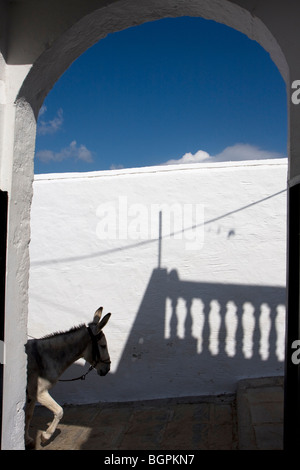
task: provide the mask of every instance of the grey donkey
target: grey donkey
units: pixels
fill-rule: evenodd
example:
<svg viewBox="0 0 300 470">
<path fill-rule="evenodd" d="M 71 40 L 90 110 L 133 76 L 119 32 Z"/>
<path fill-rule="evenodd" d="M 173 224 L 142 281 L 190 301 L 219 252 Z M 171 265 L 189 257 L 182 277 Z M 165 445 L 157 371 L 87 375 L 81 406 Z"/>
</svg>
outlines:
<svg viewBox="0 0 300 470">
<path fill-rule="evenodd" d="M 42 432 L 41 437 L 41 441 L 44 445 L 49 441 L 63 415 L 63 408 L 49 395 L 49 389 L 54 386 L 63 372 L 79 358 L 83 358 L 91 364 L 90 370 L 94 367 L 100 376 L 104 376 L 109 372 L 111 363 L 105 336 L 102 330 L 110 318 L 110 312 L 101 319 L 103 307 L 100 307 L 95 313 L 92 322 L 87 326 L 83 324 L 68 331 L 51 334 L 40 339 L 34 339 L 30 340 L 26 343 L 25 348 L 27 355 L 27 382 L 25 416 L 25 445 L 27 449 L 34 448 L 35 444 L 34 440 L 29 436 L 29 428 L 35 405 L 38 402 L 53 412 L 54 416 L 53 420 L 46 431 Z"/>
</svg>

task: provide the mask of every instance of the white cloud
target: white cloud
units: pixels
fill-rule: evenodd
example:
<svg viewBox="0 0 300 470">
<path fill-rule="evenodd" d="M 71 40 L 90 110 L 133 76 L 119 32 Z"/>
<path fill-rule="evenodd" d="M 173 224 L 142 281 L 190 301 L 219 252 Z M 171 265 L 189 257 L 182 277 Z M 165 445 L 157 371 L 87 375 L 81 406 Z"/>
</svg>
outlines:
<svg viewBox="0 0 300 470">
<path fill-rule="evenodd" d="M 63 111 L 61 108 L 57 111 L 57 115 L 51 120 L 46 121 L 39 119 L 38 123 L 37 132 L 40 135 L 54 134 L 55 133 L 59 130 L 61 129 L 63 122 Z M 39 117 L 45 114 L 47 110 L 46 106 L 43 105 L 40 110 Z"/>
<path fill-rule="evenodd" d="M 178 159 L 170 160 L 165 163 L 166 165 L 175 164 L 203 163 L 208 163 L 228 161 L 233 161 L 256 160 L 266 159 L 281 158 L 285 155 L 276 152 L 272 152 L 263 150 L 256 146 L 248 144 L 243 144 L 239 143 L 232 146 L 226 147 L 223 151 L 218 154 L 213 156 L 202 150 L 197 151 L 195 154 L 187 153 Z"/>
<path fill-rule="evenodd" d="M 253 160 L 281 158 L 285 156 L 277 152 L 273 152 L 265 150 L 263 150 L 256 146 L 248 144 L 236 144 L 226 148 L 220 153 L 211 158 L 215 161 L 230 161 Z"/>
<path fill-rule="evenodd" d="M 121 164 L 113 164 L 110 166 L 110 170 L 122 169 L 125 167 Z"/>
<path fill-rule="evenodd" d="M 175 164 L 184 164 L 205 162 L 211 158 L 209 154 L 202 150 L 198 150 L 195 154 L 189 153 L 187 153 L 177 160 L 175 159 L 170 160 L 165 163 L 166 165 Z"/>
<path fill-rule="evenodd" d="M 47 110 L 47 109 L 46 105 L 43 104 L 40 109 L 39 113 L 39 117 L 43 115 Z"/>
<path fill-rule="evenodd" d="M 87 147 L 83 145 L 77 146 L 77 142 L 75 140 L 70 143 L 68 147 L 64 148 L 58 152 L 54 152 L 50 150 L 41 150 L 36 153 L 36 157 L 44 163 L 47 163 L 51 161 L 59 162 L 67 159 L 80 160 L 89 163 L 93 162 L 93 155 L 91 151 L 87 149 Z"/>
</svg>

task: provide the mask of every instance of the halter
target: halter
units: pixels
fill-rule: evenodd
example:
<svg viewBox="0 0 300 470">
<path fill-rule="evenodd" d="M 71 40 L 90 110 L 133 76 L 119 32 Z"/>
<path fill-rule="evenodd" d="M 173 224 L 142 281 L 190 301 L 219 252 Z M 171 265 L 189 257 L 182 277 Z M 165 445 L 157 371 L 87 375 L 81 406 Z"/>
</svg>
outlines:
<svg viewBox="0 0 300 470">
<path fill-rule="evenodd" d="M 103 336 L 104 334 L 101 330 L 98 334 L 94 335 L 92 332 L 91 328 L 87 325 L 87 330 L 90 336 L 92 343 L 92 355 L 93 365 L 90 365 L 90 366 L 87 372 L 80 376 L 72 379 L 61 379 L 58 381 L 62 382 L 66 382 L 80 380 L 85 380 L 85 379 L 89 372 L 91 372 L 99 362 L 101 362 L 105 364 L 109 364 L 111 363 L 110 359 L 105 360 L 101 360 L 101 359 L 98 346 L 98 342 Z"/>
<path fill-rule="evenodd" d="M 109 360 L 101 360 L 100 354 L 99 351 L 98 342 L 104 335 L 105 334 L 101 331 L 96 335 L 93 334 L 91 329 L 88 325 L 87 329 L 92 341 L 92 355 L 94 363 L 94 366 L 91 367 L 95 367 L 98 362 L 106 363 L 104 364 L 109 364 L 112 362 L 108 359 Z"/>
</svg>

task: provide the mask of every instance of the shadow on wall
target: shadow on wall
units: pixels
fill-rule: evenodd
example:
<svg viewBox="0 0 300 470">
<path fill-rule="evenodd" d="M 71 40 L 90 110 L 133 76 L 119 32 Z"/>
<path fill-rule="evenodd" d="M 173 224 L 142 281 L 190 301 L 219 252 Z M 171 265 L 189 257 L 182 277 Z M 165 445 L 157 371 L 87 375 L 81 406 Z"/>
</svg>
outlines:
<svg viewBox="0 0 300 470">
<path fill-rule="evenodd" d="M 99 401 L 128 401 L 160 398 L 194 396 L 236 392 L 237 381 L 242 378 L 279 375 L 283 375 L 284 357 L 285 287 L 181 281 L 176 270 L 169 272 L 165 269 L 157 268 L 153 271 L 123 351 L 116 371 L 100 381 L 98 377 L 90 377 L 83 388 L 81 381 L 72 383 L 72 389 L 67 388 L 69 398 L 73 402 L 94 403 Z M 75 364 L 68 369 L 63 378 L 69 378 L 83 374 L 82 366 Z M 65 385 L 57 384 L 53 391 L 53 396 L 60 400 L 65 396 Z"/>
<path fill-rule="evenodd" d="M 257 286 L 181 281 L 176 270 L 169 272 L 165 269 L 154 269 L 114 377 L 118 380 L 118 388 L 122 397 L 138 396 L 151 398 L 173 396 L 199 395 L 209 393 L 211 388 L 216 387 L 216 392 L 231 391 L 238 378 L 265 375 L 274 375 L 282 373 L 284 351 L 285 287 Z"/>
</svg>

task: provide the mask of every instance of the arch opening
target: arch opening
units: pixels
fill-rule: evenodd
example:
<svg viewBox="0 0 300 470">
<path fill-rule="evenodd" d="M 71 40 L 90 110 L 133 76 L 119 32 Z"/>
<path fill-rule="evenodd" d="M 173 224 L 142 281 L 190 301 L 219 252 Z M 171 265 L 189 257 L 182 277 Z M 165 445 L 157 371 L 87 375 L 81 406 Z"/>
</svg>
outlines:
<svg viewBox="0 0 300 470">
<path fill-rule="evenodd" d="M 178 328 L 181 332 L 182 337 L 179 337 L 179 339 L 184 340 L 190 339 L 191 344 L 195 344 L 194 343 L 190 336 L 188 332 L 189 327 L 186 327 L 186 323 L 191 323 L 191 327 L 197 336 L 199 331 L 196 331 L 198 327 L 198 323 L 203 320 L 203 315 L 206 319 L 206 321 L 210 324 L 209 328 L 211 328 L 211 333 L 209 350 L 212 356 L 217 358 L 223 353 L 221 343 L 223 343 L 219 341 L 219 335 L 224 335 L 224 328 L 227 329 L 227 333 L 226 339 L 228 343 L 226 346 L 227 349 L 226 352 L 227 357 L 231 357 L 234 360 L 244 360 L 245 358 L 253 361 L 257 359 L 258 355 L 260 358 L 262 354 L 258 354 L 256 350 L 256 343 L 254 347 L 252 343 L 254 332 L 253 334 L 254 328 L 250 333 L 250 337 L 249 341 L 250 346 L 248 345 L 247 340 L 246 333 L 237 332 L 237 328 L 232 330 L 228 325 L 228 316 L 234 316 L 228 306 L 228 301 L 230 304 L 230 300 L 234 294 L 234 290 L 239 291 L 239 287 L 233 283 L 229 290 L 231 291 L 228 294 L 228 299 L 220 293 L 218 298 L 213 297 L 212 290 L 217 289 L 221 290 L 221 283 L 211 283 L 211 285 L 207 285 L 204 283 L 198 282 L 188 282 L 180 281 L 177 278 L 178 284 L 174 283 L 173 289 L 167 298 L 167 302 L 169 298 L 175 303 L 171 308 L 166 314 L 170 316 L 167 323 L 167 329 L 173 332 L 171 336 L 173 341 L 174 331 L 177 327 L 173 325 L 174 321 L 176 326 L 176 315 L 180 312 L 186 313 L 186 319 L 178 317 Z M 85 244 L 81 244 L 81 249 L 75 252 L 73 248 L 69 238 L 66 244 L 65 243 L 65 248 L 61 247 L 56 253 L 54 259 L 51 259 L 51 256 L 46 247 L 47 245 L 46 238 L 45 234 L 39 233 L 38 239 L 45 240 L 45 249 L 43 249 L 43 254 L 42 258 L 38 258 L 38 253 L 35 253 L 36 256 L 34 257 L 33 262 L 35 268 L 37 272 L 44 265 L 50 265 L 51 269 L 55 269 L 55 264 L 61 266 L 65 262 L 68 266 L 67 271 L 73 276 L 76 269 L 73 269 L 69 266 L 73 265 L 71 263 L 77 264 L 77 270 L 81 261 L 82 265 L 78 271 L 78 272 L 82 272 L 87 270 L 93 271 L 97 271 L 97 268 L 100 264 L 100 260 L 102 261 L 107 255 L 111 256 L 111 260 L 118 253 L 125 254 L 128 262 L 129 257 L 128 252 L 133 249 L 136 249 L 139 244 L 146 245 L 148 241 L 140 241 L 139 242 L 140 238 L 136 238 L 131 243 L 130 241 L 130 246 L 123 245 L 120 243 L 115 235 L 115 231 L 113 231 L 113 236 L 112 238 L 116 237 L 116 243 L 106 247 L 106 250 L 101 246 L 97 252 L 96 246 L 95 242 L 94 247 L 91 252 L 89 251 L 92 245 L 92 241 L 90 240 L 88 248 L 83 245 Z M 214 225 L 211 233 L 209 228 L 207 229 L 207 233 L 210 232 L 213 242 L 217 243 L 222 237 L 226 239 L 225 244 L 229 242 L 230 238 L 233 241 L 236 234 L 236 228 L 230 227 L 228 226 L 225 231 L 224 227 L 220 225 L 219 227 Z M 202 288 L 209 289 L 209 293 L 208 297 L 211 296 L 210 300 L 204 296 L 206 304 L 206 311 L 199 320 L 194 318 L 196 314 L 194 306 L 197 305 L 197 301 L 203 302 L 203 297 L 196 291 Z M 259 324 L 260 312 L 260 307 L 255 304 L 254 298 L 258 291 L 260 296 L 262 295 L 263 289 L 258 289 L 256 292 L 254 288 L 252 294 L 252 301 L 251 299 L 253 312 L 257 312 L 252 314 L 253 322 Z M 155 283 L 156 274 L 157 276 L 161 275 L 162 279 L 164 279 L 162 273 L 160 270 L 163 265 L 161 259 L 161 252 L 159 258 L 160 260 L 158 264 L 159 268 L 157 272 L 154 268 L 152 275 L 148 273 L 151 280 L 146 290 L 151 291 L 153 283 Z M 113 204 L 109 197 L 113 197 L 112 196 L 107 189 L 103 191 L 106 196 L 105 200 L 107 204 L 111 203 L 111 215 L 115 211 L 120 209 L 120 204 L 125 204 L 128 202 L 119 199 L 119 206 L 113 205 L 116 201 L 114 199 Z M 205 334 L 200 333 L 198 340 L 197 338 L 198 343 L 197 348 L 197 352 L 199 355 L 203 350 L 206 355 L 207 351 L 206 345 L 202 350 L 202 344 L 206 339 L 207 333 L 206 329 Z M 243 301 L 237 302 L 236 308 L 240 316 L 247 318 L 247 312 L 248 314 L 247 308 L 244 308 L 245 298 Z M 186 299 L 186 303 L 179 302 L 178 311 L 177 308 L 177 299 L 176 295 L 177 289 L 181 289 L 187 289 L 187 293 L 183 292 L 186 297 L 183 296 L 184 299 Z M 138 343 L 139 344 L 132 346 L 132 341 L 134 342 L 136 340 L 131 338 L 129 341 L 130 346 L 127 345 L 127 353 L 130 347 L 137 348 L 145 348 L 145 341 L 142 337 L 138 339 Z M 57 190 L 56 193 L 61 192 L 61 200 L 66 200 L 66 194 L 64 193 L 62 185 L 60 185 L 58 180 Z M 245 341 L 245 349 L 241 355 L 236 346 L 237 342 Z M 141 204 L 137 204 L 134 208 L 132 206 L 131 209 L 137 211 L 141 216 L 142 209 L 148 210 L 148 207 L 146 206 L 141 207 Z M 214 214 L 214 216 L 210 215 L 210 219 L 212 223 L 216 219 L 221 220 L 222 218 L 226 219 L 226 214 L 218 215 Z M 78 285 L 77 293 L 76 297 L 80 298 L 79 297 L 80 284 L 78 280 L 75 276 L 70 284 Z M 69 299 L 65 305 L 66 316 L 69 320 L 74 321 L 72 317 L 68 307 Z M 57 307 L 51 298 L 51 293 L 48 299 L 45 303 L 49 304 L 49 309 L 51 309 L 51 303 L 53 307 Z M 72 182 L 71 179 L 69 183 L 70 198 L 73 196 L 75 199 L 75 193 L 73 188 L 71 190 Z M 147 309 L 144 305 L 143 309 L 141 306 L 141 312 L 139 306 L 135 305 L 133 309 L 138 310 L 145 317 L 145 307 Z M 135 222 L 135 229 L 138 225 L 137 220 L 133 220 L 133 224 L 131 224 L 130 228 L 132 234 L 134 232 L 133 227 Z M 82 189 L 83 193 L 87 194 L 88 189 L 84 189 L 84 185 L 82 180 L 80 184 L 78 180 L 78 183 Z M 97 198 L 91 196 L 91 201 L 96 199 L 99 203 L 101 198 L 99 192 L 97 192 Z M 256 205 L 256 202 L 251 202 L 250 204 L 245 203 L 243 210 L 247 208 L 247 205 L 253 206 L 251 205 Z M 36 303 L 35 309 L 37 312 L 42 311 L 40 307 L 36 307 L 39 303 L 39 301 Z M 271 333 L 267 335 L 267 340 L 265 339 L 264 345 L 268 344 L 269 337 L 271 337 Z M 100 212 L 103 216 L 103 213 L 95 207 L 93 208 L 94 214 L 98 211 L 100 216 Z M 55 222 L 52 224 L 60 231 L 59 223 Z M 160 305 L 160 307 L 157 311 L 161 314 L 164 315 L 163 309 Z M 206 271 L 204 275 L 209 276 L 210 274 L 207 266 L 205 266 Z M 283 352 L 281 348 L 277 356 L 280 356 L 282 363 L 282 356 Z M 134 358 L 140 358 L 140 353 L 134 352 Z M 63 253 L 67 245 L 71 248 L 68 252 Z M 228 209 L 228 216 L 231 212 L 235 212 L 232 208 L 234 206 L 230 206 L 231 210 Z M 86 228 L 86 222 L 83 222 L 78 225 Z M 64 241 L 60 234 L 57 239 L 63 243 Z M 90 286 L 93 285 L 93 281 L 89 280 L 86 284 Z M 126 363 L 126 353 L 124 359 L 120 359 L 121 363 Z M 63 216 L 61 216 L 61 220 L 64 220 L 68 216 L 67 213 Z M 269 358 L 269 353 L 268 351 L 264 353 L 268 360 Z M 49 193 L 45 200 L 49 200 L 52 199 Z M 46 230 L 47 234 L 51 232 L 51 226 Z M 180 347 L 183 352 L 184 341 L 183 340 Z M 228 246 L 222 245 L 225 251 L 229 249 Z M 45 282 L 46 286 L 51 286 L 51 282 Z M 76 227 L 72 225 L 72 229 L 71 232 L 75 231 Z M 38 188 L 39 183 L 37 181 L 37 194 L 40 190 Z M 244 325 L 241 327 L 243 331 L 247 329 Z M 42 335 L 47 333 L 49 331 L 43 330 Z M 134 196 L 131 194 L 131 203 L 134 199 Z M 242 208 L 239 208 L 236 212 L 241 212 L 242 212 Z M 40 226 L 40 220 L 42 220 L 38 217 L 34 220 L 38 220 Z M 128 226 L 126 229 L 127 231 L 125 237 L 127 239 L 128 231 Z M 96 292 L 98 291 L 95 285 L 93 291 Z M 186 310 L 186 304 L 188 304 L 187 311 L 189 312 L 187 316 Z M 256 326 L 263 331 L 263 326 Z M 87 261 L 85 266 L 83 262 L 84 258 Z M 41 177 L 40 184 L 42 187 L 43 182 Z M 79 186 L 77 186 L 76 192 L 78 191 L 80 192 Z M 135 233 L 134 236 L 139 237 L 140 234 Z M 38 274 L 39 281 L 41 281 L 41 275 Z M 41 286 L 36 290 L 41 292 Z M 155 238 L 151 241 L 154 241 L 157 234 L 155 229 Z M 34 324 L 32 333 L 35 334 Z M 281 335 L 278 342 L 282 341 L 282 337 Z M 242 290 L 244 289 L 240 289 L 240 294 L 242 297 Z M 68 213 L 71 206 L 68 204 Z M 125 277 L 123 278 L 127 278 L 129 276 L 129 272 Z M 53 318 L 56 318 L 55 313 L 53 313 Z M 135 337 L 136 333 L 133 332 L 133 338 Z M 272 346 L 274 341 L 273 335 L 272 338 Z M 121 283 L 121 280 L 116 282 L 117 284 Z M 136 319 L 138 325 L 140 319 Z M 85 201 L 86 207 L 88 206 L 87 201 Z M 272 282 L 276 282 L 273 277 Z M 146 292 L 144 297 L 147 297 L 147 292 Z M 183 325 L 179 322 L 184 322 L 184 327 Z M 140 344 L 139 341 L 142 338 L 142 342 Z M 146 178 L 146 173 L 144 173 L 144 177 Z M 94 295 L 91 290 L 91 296 Z M 246 335 L 245 338 L 242 336 L 243 334 Z M 168 336 L 164 339 L 170 339 Z M 91 214 L 89 214 L 90 219 L 91 221 Z M 79 218 L 82 216 L 77 214 Z M 93 225 L 92 221 L 89 225 Z M 175 267 L 173 265 L 167 267 Z M 237 277 L 234 281 L 237 282 Z M 281 290 L 281 295 L 282 295 L 283 290 Z M 50 182 L 49 180 L 48 185 L 49 187 Z M 42 188 L 40 193 L 42 195 Z M 275 194 L 274 197 L 279 196 Z M 141 305 L 144 304 L 142 300 Z M 209 307 L 212 311 L 210 313 Z M 154 191 L 155 194 L 158 191 Z M 107 196 L 108 193 L 111 196 Z M 45 195 L 41 197 L 45 198 Z M 105 209 L 104 207 L 99 209 Z M 179 211 L 182 209 L 179 207 Z M 149 239 L 149 245 L 151 242 Z M 211 251 L 211 257 L 213 254 Z M 120 266 L 118 270 L 121 270 Z M 120 310 L 117 307 L 116 310 Z M 262 320 L 262 324 L 265 322 Z M 142 343 L 144 346 L 140 346 Z M 207 224 L 209 227 L 210 223 Z M 77 179 L 79 176 L 77 174 Z M 228 195 L 230 192 L 228 190 Z M 180 267 L 176 265 L 177 268 Z M 175 311 L 172 313 L 173 309 Z M 248 322 L 244 319 L 246 323 Z M 224 243 L 224 240 L 221 242 Z M 198 307 L 196 310 L 199 310 Z M 128 334 L 128 331 L 125 333 Z M 226 184 L 228 185 L 228 181 Z M 180 199 L 178 202 L 180 203 Z M 146 213 L 146 217 L 148 216 Z M 123 233 L 121 237 L 123 237 Z M 90 266 L 94 266 L 93 268 Z M 142 291 L 142 287 L 140 291 Z M 193 303 L 192 301 L 196 301 Z M 211 305 L 211 307 L 207 306 Z M 240 338 L 244 338 L 243 340 Z M 180 275 L 180 268 L 179 273 Z M 105 245 L 105 243 L 102 244 Z M 171 279 L 171 273 L 170 276 Z M 240 358 L 243 357 L 243 359 Z"/>
</svg>

